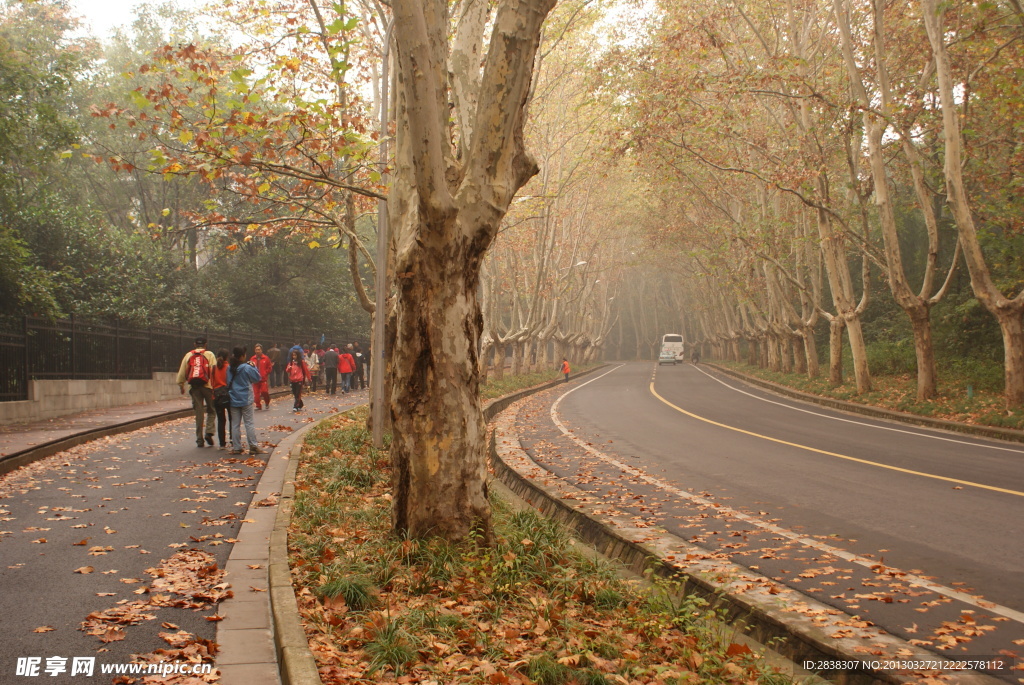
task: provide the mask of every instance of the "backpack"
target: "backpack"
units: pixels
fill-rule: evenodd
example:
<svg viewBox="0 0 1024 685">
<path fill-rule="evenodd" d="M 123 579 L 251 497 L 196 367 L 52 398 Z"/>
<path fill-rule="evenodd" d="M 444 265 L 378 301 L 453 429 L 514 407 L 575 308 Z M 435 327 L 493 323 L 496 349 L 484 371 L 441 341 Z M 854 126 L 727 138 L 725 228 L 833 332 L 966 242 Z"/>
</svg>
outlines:
<svg viewBox="0 0 1024 685">
<path fill-rule="evenodd" d="M 211 377 L 209 360 L 206 357 L 204 351 L 198 350 L 194 350 L 188 362 L 188 367 L 186 375 L 186 382 L 194 387 L 199 386 L 205 386 L 209 381 Z"/>
</svg>

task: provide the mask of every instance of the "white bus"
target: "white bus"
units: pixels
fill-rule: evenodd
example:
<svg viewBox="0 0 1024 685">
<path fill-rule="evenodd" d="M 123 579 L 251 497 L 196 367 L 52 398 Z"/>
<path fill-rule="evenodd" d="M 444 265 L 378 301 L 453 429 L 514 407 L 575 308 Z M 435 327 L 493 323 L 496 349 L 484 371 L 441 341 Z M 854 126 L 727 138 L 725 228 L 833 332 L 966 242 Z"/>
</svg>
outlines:
<svg viewBox="0 0 1024 685">
<path fill-rule="evenodd" d="M 678 361 L 685 361 L 684 340 L 682 334 L 665 334 L 662 339 L 661 352 L 672 352 Z"/>
</svg>

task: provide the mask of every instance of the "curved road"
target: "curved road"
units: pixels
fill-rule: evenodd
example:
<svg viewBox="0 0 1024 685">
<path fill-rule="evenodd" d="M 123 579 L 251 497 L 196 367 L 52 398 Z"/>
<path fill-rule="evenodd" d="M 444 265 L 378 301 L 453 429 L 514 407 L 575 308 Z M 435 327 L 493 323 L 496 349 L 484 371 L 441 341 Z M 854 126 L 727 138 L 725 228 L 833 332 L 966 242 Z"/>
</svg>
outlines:
<svg viewBox="0 0 1024 685">
<path fill-rule="evenodd" d="M 981 439 L 848 414 L 785 398 L 690 364 L 658 367 L 650 363 L 628 363 L 550 394 L 545 405 L 531 404 L 520 419 L 525 445 L 537 461 L 609 503 L 805 593 L 946 656 L 1018 654 L 1024 647 L 1024 446 Z"/>
</svg>

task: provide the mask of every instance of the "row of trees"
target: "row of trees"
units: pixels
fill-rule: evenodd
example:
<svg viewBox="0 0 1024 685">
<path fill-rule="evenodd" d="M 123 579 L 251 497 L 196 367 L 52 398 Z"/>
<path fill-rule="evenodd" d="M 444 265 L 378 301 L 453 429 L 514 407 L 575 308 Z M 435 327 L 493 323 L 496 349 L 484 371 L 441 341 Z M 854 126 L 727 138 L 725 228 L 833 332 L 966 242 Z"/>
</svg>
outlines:
<svg viewBox="0 0 1024 685">
<path fill-rule="evenodd" d="M 805 0 L 769 0 L 758 5 L 663 0 L 644 42 L 630 23 L 616 48 L 598 5 L 586 0 L 463 0 L 230 2 L 215 3 L 209 16 L 224 33 L 202 34 L 181 14 L 146 14 L 101 55 L 92 42 L 72 40 L 59 3 L 5 2 L 0 60 L 25 70 L 46 63 L 55 74 L 53 97 L 15 125 L 4 116 L 2 256 L 21 275 L 3 284 L 24 309 L 44 307 L 77 311 L 92 297 L 99 311 L 121 315 L 138 301 L 140 321 L 160 310 L 187 324 L 210 315 L 233 317 L 387 318 L 387 398 L 393 427 L 394 527 L 403 534 L 460 537 L 490 528 L 478 387 L 489 358 L 550 366 L 556 357 L 651 356 L 664 332 L 681 332 L 737 356 L 743 339 L 766 364 L 818 374 L 817 330 L 829 326 L 831 376 L 841 379 L 842 336 L 849 338 L 858 389 L 871 388 L 862 321 L 878 292 L 870 275 L 881 272 L 914 331 L 922 398 L 936 391 L 928 315 L 955 282 L 962 254 L 979 301 L 996 312 L 1005 337 L 1008 399 L 1018 404 L 1020 297 L 1008 298 L 1019 282 L 1020 178 L 1019 14 L 998 4 L 937 9 Z M 72 266 L 98 283 L 62 300 L 45 259 L 67 260 L 66 244 L 99 251 Z M 48 219 L 34 235 L 22 217 L 26 209 L 79 212 L 66 225 L 94 237 L 58 240 Z M 3 107 L 22 107 L 44 92 L 40 73 L 2 83 L 23 96 L 4 98 Z M 387 270 L 386 309 L 378 311 L 371 278 Z M 49 26 L 46 41 L 25 42 L 31 25 Z M 387 228 L 385 253 L 371 246 Z"/>
<path fill-rule="evenodd" d="M 848 341 L 858 391 L 872 389 L 862 320 L 872 295 L 871 274 L 881 273 L 891 298 L 906 315 L 913 335 L 920 400 L 936 395 L 936 374 L 931 312 L 948 292 L 958 264 L 966 265 L 975 297 L 996 319 L 1002 332 L 1007 403 L 1024 405 L 1024 292 L 1020 260 L 1024 213 L 1020 182 L 1022 170 L 1024 18 L 1017 3 L 886 3 L 879 0 L 768 0 L 760 3 L 660 1 L 657 28 L 644 50 L 617 54 L 633 156 L 663 173 L 660 204 L 673 227 L 667 239 L 680 254 L 679 270 L 693 337 L 715 343 L 725 355 L 739 356 L 739 340 L 749 340 L 753 356 L 774 367 L 819 373 L 814 331 L 823 318 L 830 328 L 829 374 L 835 384 L 842 380 L 843 333 Z"/>
<path fill-rule="evenodd" d="M 347 276 L 348 250 L 314 250 L 287 235 L 253 235 L 248 241 L 238 240 L 226 227 L 204 224 L 198 219 L 212 203 L 210 188 L 196 176 L 152 173 L 153 141 L 127 128 L 111 125 L 109 103 L 137 101 L 136 90 L 147 75 L 132 72 L 162 45 L 190 40 L 199 34 L 189 15 L 171 10 L 145 10 L 132 27 L 105 44 L 83 36 L 62 2 L 0 2 L 0 278 L 0 296 L 7 321 L 24 314 L 58 317 L 70 314 L 100 319 L 118 318 L 134 325 L 179 324 L 194 327 L 259 327 L 264 329 L 365 330 L 369 321 Z M 324 241 L 325 247 L 345 244 L 337 239 Z"/>
</svg>

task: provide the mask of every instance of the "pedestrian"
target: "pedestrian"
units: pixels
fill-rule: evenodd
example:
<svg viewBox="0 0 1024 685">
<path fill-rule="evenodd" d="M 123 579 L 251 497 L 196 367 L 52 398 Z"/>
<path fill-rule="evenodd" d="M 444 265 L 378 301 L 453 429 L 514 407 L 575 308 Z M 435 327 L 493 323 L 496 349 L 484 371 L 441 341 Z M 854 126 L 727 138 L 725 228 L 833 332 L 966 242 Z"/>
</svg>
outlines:
<svg viewBox="0 0 1024 685">
<path fill-rule="evenodd" d="M 227 415 L 230 404 L 230 398 L 227 386 L 227 372 L 229 364 L 229 352 L 225 349 L 220 349 L 216 354 L 216 364 L 213 370 L 211 382 L 214 395 L 214 403 L 217 420 L 217 432 L 220 450 L 226 448 L 227 443 L 226 438 Z"/>
<path fill-rule="evenodd" d="M 310 371 L 307 363 L 300 352 L 293 350 L 285 371 L 290 383 L 294 400 L 293 405 L 293 411 L 298 413 L 303 407 L 302 392 L 303 384 L 310 379 Z"/>
<path fill-rule="evenodd" d="M 698 347 L 694 347 L 694 348 L 691 354 L 691 362 L 695 365 L 699 364 L 700 358 L 700 351 Z"/>
<path fill-rule="evenodd" d="M 561 373 L 564 374 L 565 382 L 568 383 L 569 381 L 569 376 L 571 371 L 569 362 L 568 362 L 567 358 L 563 357 L 560 370 Z"/>
<path fill-rule="evenodd" d="M 335 345 L 332 344 L 325 353 L 323 360 L 323 364 L 325 371 L 325 393 L 332 395 L 336 394 L 339 360 L 340 356 Z"/>
<path fill-rule="evenodd" d="M 243 454 L 241 438 L 241 424 L 244 422 L 249 451 L 253 455 L 266 453 L 258 447 L 258 438 L 254 424 L 254 396 L 253 385 L 259 381 L 260 373 L 252 362 L 245 362 L 246 347 L 234 347 L 227 374 L 227 384 L 229 389 L 230 405 L 229 409 L 232 447 L 231 454 Z"/>
<path fill-rule="evenodd" d="M 176 380 L 183 395 L 186 383 L 190 386 L 189 393 L 195 415 L 196 437 L 197 446 L 201 448 L 206 444 L 213 445 L 213 433 L 216 415 L 214 404 L 213 390 L 211 385 L 212 371 L 217 362 L 214 354 L 206 349 L 206 337 L 197 337 L 194 342 L 194 348 L 185 354 L 181 361 Z M 205 418 L 205 434 L 204 431 L 204 416 Z"/>
<path fill-rule="evenodd" d="M 272 368 L 269 383 L 271 388 L 277 387 L 282 384 L 282 372 L 283 364 L 281 364 L 281 356 L 282 352 L 279 343 L 274 343 L 272 347 L 266 352 L 272 364 Z"/>
<path fill-rule="evenodd" d="M 355 367 L 353 378 L 353 389 L 366 389 L 365 366 L 365 359 L 358 342 L 353 342 L 351 353 L 354 359 Z"/>
<path fill-rule="evenodd" d="M 318 383 L 325 386 L 325 370 L 324 359 L 325 351 L 322 344 L 317 344 L 315 352 L 317 359 L 318 368 L 317 377 Z"/>
<path fill-rule="evenodd" d="M 318 377 L 320 366 L 319 358 L 314 348 L 306 357 L 306 362 L 308 367 L 310 391 L 312 393 L 316 392 Z"/>
<path fill-rule="evenodd" d="M 262 410 L 261 400 L 265 400 L 268 411 L 270 407 L 270 397 L 268 384 L 273 365 L 269 357 L 263 351 L 262 345 L 256 343 L 255 348 L 255 353 L 250 360 L 253 364 L 260 374 L 260 381 L 254 384 L 255 406 L 256 410 Z"/>
<path fill-rule="evenodd" d="M 348 394 L 351 390 L 351 382 L 353 373 L 355 369 L 355 364 L 353 356 L 351 353 L 353 345 L 349 344 L 339 356 L 338 371 L 341 378 L 342 389 L 343 393 Z"/>
</svg>

